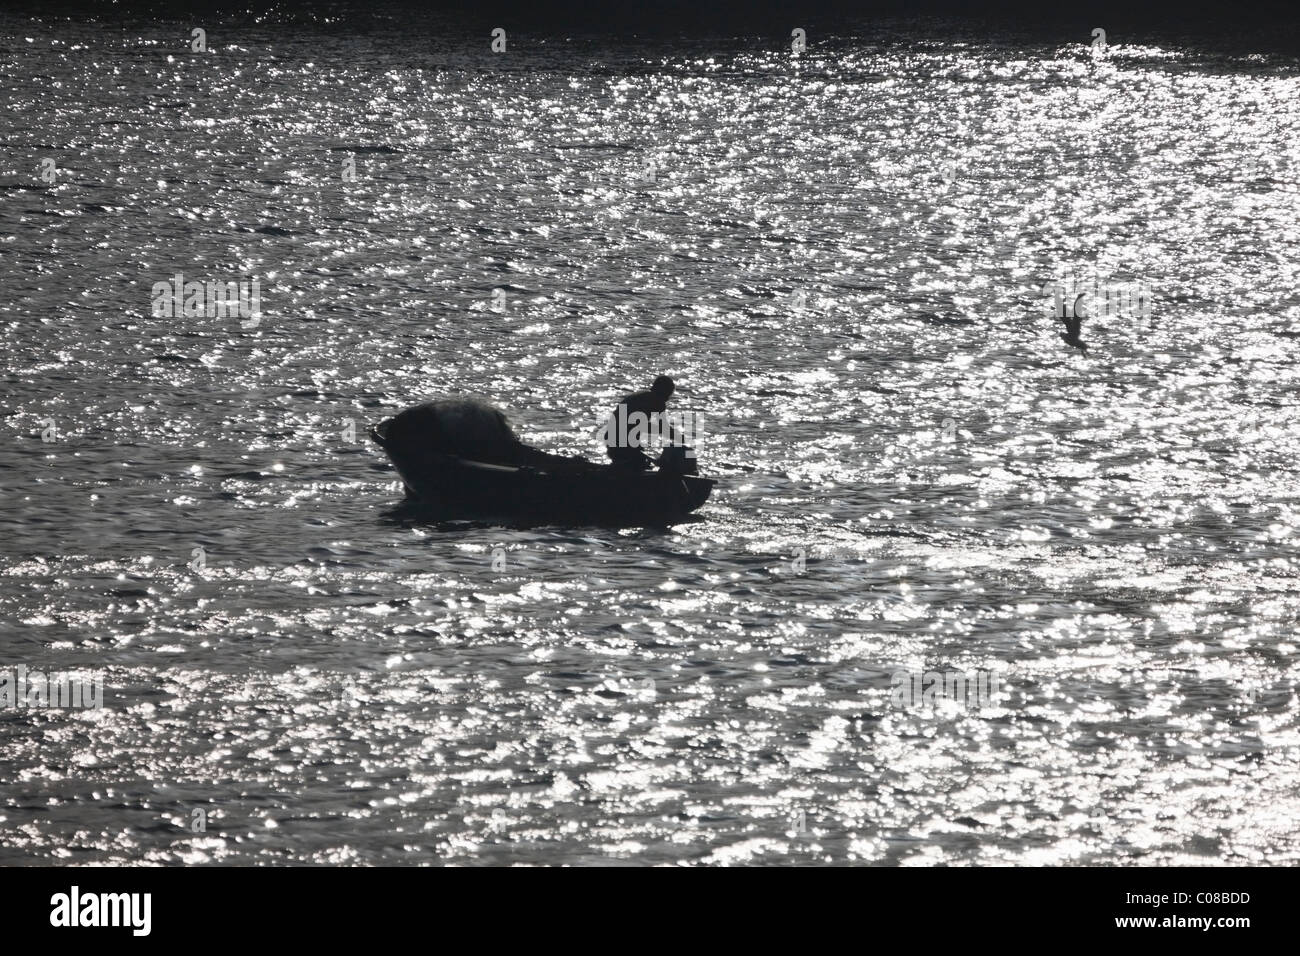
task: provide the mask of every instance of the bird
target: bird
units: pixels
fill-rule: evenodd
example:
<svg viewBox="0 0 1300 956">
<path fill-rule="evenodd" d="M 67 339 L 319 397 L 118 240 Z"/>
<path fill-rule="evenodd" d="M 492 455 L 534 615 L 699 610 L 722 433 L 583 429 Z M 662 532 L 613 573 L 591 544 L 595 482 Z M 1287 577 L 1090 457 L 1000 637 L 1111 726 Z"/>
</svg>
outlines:
<svg viewBox="0 0 1300 956">
<path fill-rule="evenodd" d="M 1059 333 L 1061 339 L 1068 345 L 1078 349 L 1086 356 L 1088 350 L 1086 344 L 1080 339 L 1083 318 L 1077 317 L 1060 317 L 1066 328 L 1066 333 Z"/>
</svg>

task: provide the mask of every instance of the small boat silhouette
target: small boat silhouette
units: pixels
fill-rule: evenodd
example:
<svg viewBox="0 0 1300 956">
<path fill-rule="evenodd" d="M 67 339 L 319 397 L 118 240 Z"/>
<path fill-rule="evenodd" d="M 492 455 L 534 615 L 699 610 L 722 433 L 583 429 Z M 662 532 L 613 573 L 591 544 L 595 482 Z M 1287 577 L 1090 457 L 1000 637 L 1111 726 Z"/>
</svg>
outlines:
<svg viewBox="0 0 1300 956">
<path fill-rule="evenodd" d="M 372 427 L 370 435 L 386 453 L 404 482 L 408 504 L 425 507 L 443 517 L 500 518 L 563 524 L 633 527 L 665 526 L 682 520 L 706 502 L 716 481 L 683 472 L 680 448 L 666 448 L 656 471 L 639 471 L 597 464 L 586 459 L 552 455 L 533 448 L 516 439 L 501 411 L 479 402 L 446 400 L 413 407 Z"/>
</svg>

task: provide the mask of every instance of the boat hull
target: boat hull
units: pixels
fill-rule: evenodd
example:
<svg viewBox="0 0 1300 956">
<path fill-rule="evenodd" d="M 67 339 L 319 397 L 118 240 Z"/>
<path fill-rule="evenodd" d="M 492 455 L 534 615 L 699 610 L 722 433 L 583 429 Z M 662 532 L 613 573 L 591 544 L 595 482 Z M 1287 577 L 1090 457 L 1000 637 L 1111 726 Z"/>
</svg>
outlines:
<svg viewBox="0 0 1300 956">
<path fill-rule="evenodd" d="M 629 526 L 659 526 L 683 520 L 707 500 L 715 483 L 712 479 L 655 471 L 642 472 L 596 465 L 581 459 L 560 459 L 552 456 L 549 464 L 540 467 L 497 464 L 466 459 L 425 448 L 411 448 L 385 439 L 383 422 L 372 431 L 372 437 L 383 448 L 404 482 L 409 502 L 436 510 L 440 516 L 499 518 L 537 522 Z"/>
</svg>

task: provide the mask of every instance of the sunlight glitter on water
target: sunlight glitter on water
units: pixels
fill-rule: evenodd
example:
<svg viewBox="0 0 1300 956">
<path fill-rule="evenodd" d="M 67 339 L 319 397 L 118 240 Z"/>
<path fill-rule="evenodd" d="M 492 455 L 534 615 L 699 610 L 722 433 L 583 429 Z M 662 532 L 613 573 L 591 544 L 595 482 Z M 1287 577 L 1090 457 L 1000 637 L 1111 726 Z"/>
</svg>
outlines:
<svg viewBox="0 0 1300 956">
<path fill-rule="evenodd" d="M 104 710 L 7 714 L 0 861 L 437 862 L 1283 862 L 1297 859 L 1294 498 L 1298 75 L 1295 61 L 1135 44 L 1093 62 L 1083 44 L 835 38 L 800 63 L 744 41 L 646 50 L 580 41 L 523 53 L 510 70 L 490 69 L 442 40 L 416 52 L 397 33 L 356 48 L 338 37 L 260 31 L 197 58 L 159 36 L 4 19 L 6 143 L 0 272 L 11 442 L 0 443 L 0 622 L 14 663 L 104 671 Z M 724 480 L 698 521 L 666 532 L 413 525 L 394 515 L 395 479 L 364 435 L 369 424 L 416 400 L 460 390 L 490 397 L 550 450 L 599 456 L 592 415 L 659 370 L 678 378 L 678 403 L 709 416 L 701 467 Z M 1152 284 L 1154 320 L 1092 322 L 1087 358 L 1061 344 L 1040 290 L 1075 276 Z M 263 322 L 149 315 L 149 286 L 175 274 L 263 279 Z M 1004 671 L 1007 695 L 989 707 L 898 710 L 889 695 L 897 670 Z M 65 175 L 47 189 L 30 175 L 52 149 Z M 195 807 L 210 813 L 205 834 L 187 828 Z"/>
</svg>

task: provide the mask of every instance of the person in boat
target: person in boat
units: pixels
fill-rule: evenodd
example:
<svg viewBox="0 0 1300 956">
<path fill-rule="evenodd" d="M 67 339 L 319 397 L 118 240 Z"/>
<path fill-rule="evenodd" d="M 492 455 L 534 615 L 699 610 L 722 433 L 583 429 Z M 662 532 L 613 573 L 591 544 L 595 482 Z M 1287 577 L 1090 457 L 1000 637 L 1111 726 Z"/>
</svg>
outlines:
<svg viewBox="0 0 1300 956">
<path fill-rule="evenodd" d="M 654 380 L 650 389 L 625 395 L 615 407 L 606 424 L 604 435 L 611 466 L 641 471 L 654 467 L 654 463 L 643 449 L 655 435 L 662 437 L 666 429 L 669 440 L 676 444 L 680 443 L 677 434 L 665 418 L 667 403 L 675 391 L 675 383 L 669 376 L 661 375 Z"/>
</svg>

